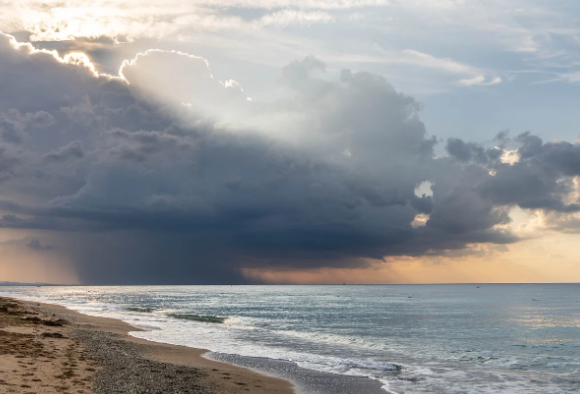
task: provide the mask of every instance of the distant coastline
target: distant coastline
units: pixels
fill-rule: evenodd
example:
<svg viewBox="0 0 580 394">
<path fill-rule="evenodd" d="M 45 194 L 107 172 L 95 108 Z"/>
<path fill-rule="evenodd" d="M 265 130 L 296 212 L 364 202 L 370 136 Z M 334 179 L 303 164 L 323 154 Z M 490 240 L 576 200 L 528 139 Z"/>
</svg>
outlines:
<svg viewBox="0 0 580 394">
<path fill-rule="evenodd" d="M 32 282 L 34 283 L 26 282 L 18 282 L 4 281 L 0 281 L 0 286 L 70 286 L 68 285 L 57 284 L 38 282 Z"/>
</svg>

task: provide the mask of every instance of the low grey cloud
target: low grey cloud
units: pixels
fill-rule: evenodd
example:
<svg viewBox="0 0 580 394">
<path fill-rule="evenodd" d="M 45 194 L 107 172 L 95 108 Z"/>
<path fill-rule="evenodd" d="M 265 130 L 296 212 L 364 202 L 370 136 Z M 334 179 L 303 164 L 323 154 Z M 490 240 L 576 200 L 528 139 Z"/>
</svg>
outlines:
<svg viewBox="0 0 580 394">
<path fill-rule="evenodd" d="M 53 250 L 53 246 L 49 244 L 42 244 L 40 240 L 37 238 L 30 238 L 26 245 L 31 249 L 39 251 Z"/>
<path fill-rule="evenodd" d="M 14 144 L 16 145 L 22 143 L 26 136 L 26 131 L 31 130 L 44 128 L 54 123 L 54 119 L 48 112 L 41 111 L 34 113 L 27 113 L 23 115 L 16 109 L 11 109 L 6 112 L 0 114 L 0 137 L 5 143 Z"/>
<path fill-rule="evenodd" d="M 24 247 L 38 252 L 47 251 L 53 250 L 55 248 L 51 245 L 43 242 L 35 237 L 30 236 L 20 239 L 13 239 L 1 242 L 0 244 L 9 246 L 18 247 Z"/>
<path fill-rule="evenodd" d="M 81 141 L 74 141 L 59 149 L 48 153 L 44 155 L 46 162 L 52 162 L 61 163 L 73 159 L 77 158 L 79 159 L 84 157 L 84 152 L 83 147 Z"/>
<path fill-rule="evenodd" d="M 477 143 L 469 142 L 465 142 L 458 138 L 449 138 L 447 141 L 446 150 L 449 155 L 462 162 L 474 162 L 480 164 L 486 164 L 490 161 L 497 160 L 501 157 L 502 149 L 490 148 L 485 148 Z"/>
<path fill-rule="evenodd" d="M 123 78 L 99 75 L 81 60 L 69 61 L 16 44 L 8 36 L 0 35 L 0 83 L 7 83 L 10 89 L 0 91 L 0 113 L 41 118 L 45 120 L 20 129 L 27 134 L 17 142 L 3 139 L 0 145 L 0 172 L 8 175 L 2 179 L 0 228 L 42 229 L 59 238 L 59 251 L 69 257 L 83 283 L 230 283 L 246 281 L 241 270 L 246 267 L 303 268 L 364 266 L 365 260 L 401 255 L 419 256 L 464 251 L 473 243 L 504 245 L 519 241 L 507 228 L 510 206 L 568 212 L 576 210 L 576 203 L 565 202 L 570 178 L 579 172 L 577 144 L 537 142 L 531 134 L 519 137 L 521 161 L 513 165 L 500 162 L 499 150 L 452 138 L 447 145 L 448 157 L 435 157 L 436 138 L 429 135 L 419 116 L 421 107 L 415 99 L 398 92 L 379 74 L 344 70 L 337 75 L 326 71 L 323 62 L 311 56 L 282 68 L 280 81 L 289 91 L 288 97 L 268 102 L 250 101 L 239 83 L 215 80 L 205 59 L 177 52 L 149 50 L 123 65 Z M 433 194 L 417 196 L 414 190 L 425 181 L 431 181 Z M 430 215 L 424 226 L 411 225 L 418 214 Z M 37 249 L 47 245 L 30 241 L 29 248 Z"/>
</svg>

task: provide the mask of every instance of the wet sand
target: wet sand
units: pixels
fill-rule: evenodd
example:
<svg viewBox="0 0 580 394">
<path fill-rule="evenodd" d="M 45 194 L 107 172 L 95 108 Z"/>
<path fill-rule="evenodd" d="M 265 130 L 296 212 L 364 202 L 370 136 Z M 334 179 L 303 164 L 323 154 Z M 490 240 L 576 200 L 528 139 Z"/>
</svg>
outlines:
<svg viewBox="0 0 580 394">
<path fill-rule="evenodd" d="M 214 359 L 260 371 L 269 374 L 292 381 L 295 386 L 295 390 L 299 393 L 322 394 L 397 394 L 382 388 L 383 384 L 381 382 L 364 377 L 332 374 L 303 368 L 294 363 L 286 361 L 261 358 L 254 358 L 228 354 L 211 353 L 210 356 Z M 396 377 L 396 373 L 392 373 L 392 377 Z"/>
<path fill-rule="evenodd" d="M 32 394 L 72 393 L 123 394 L 235 394 L 251 392 L 257 394 L 291 394 L 295 391 L 289 381 L 261 374 L 252 370 L 203 358 L 204 350 L 156 343 L 131 337 L 127 333 L 137 329 L 119 320 L 86 316 L 59 306 L 0 297 L 0 393 Z"/>
</svg>

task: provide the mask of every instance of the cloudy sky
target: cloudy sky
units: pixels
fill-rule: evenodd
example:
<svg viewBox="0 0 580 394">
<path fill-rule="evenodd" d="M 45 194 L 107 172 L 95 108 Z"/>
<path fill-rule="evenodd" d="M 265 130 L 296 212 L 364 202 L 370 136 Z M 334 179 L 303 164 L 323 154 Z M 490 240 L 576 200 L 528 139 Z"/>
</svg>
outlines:
<svg viewBox="0 0 580 394">
<path fill-rule="evenodd" d="M 580 146 L 578 139 L 580 85 L 580 5 L 564 0 L 146 0 L 70 1 L 0 0 L 0 231 L 0 280 L 103 284 L 510 282 L 580 281 Z"/>
</svg>

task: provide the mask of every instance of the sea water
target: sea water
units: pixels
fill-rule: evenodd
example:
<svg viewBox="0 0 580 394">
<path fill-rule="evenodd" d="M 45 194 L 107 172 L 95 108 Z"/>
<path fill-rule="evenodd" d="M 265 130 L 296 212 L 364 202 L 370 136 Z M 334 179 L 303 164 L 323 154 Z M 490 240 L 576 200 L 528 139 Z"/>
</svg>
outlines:
<svg viewBox="0 0 580 394">
<path fill-rule="evenodd" d="M 288 361 L 305 369 L 352 376 L 365 376 L 380 382 L 386 393 L 580 393 L 580 284 L 466 284 L 462 285 L 335 285 L 313 286 L 144 286 L 110 287 L 0 287 L 0 294 L 59 303 L 80 312 L 92 315 L 118 318 L 145 330 L 131 334 L 149 340 L 207 349 L 223 355 L 254 357 Z"/>
</svg>

